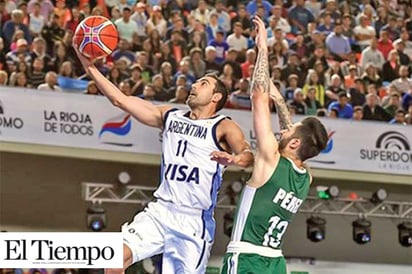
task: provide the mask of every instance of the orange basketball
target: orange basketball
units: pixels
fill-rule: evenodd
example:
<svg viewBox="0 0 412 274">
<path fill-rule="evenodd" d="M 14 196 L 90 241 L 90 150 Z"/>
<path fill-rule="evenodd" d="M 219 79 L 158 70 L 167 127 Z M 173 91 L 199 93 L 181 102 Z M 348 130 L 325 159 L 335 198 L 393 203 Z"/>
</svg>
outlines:
<svg viewBox="0 0 412 274">
<path fill-rule="evenodd" d="M 114 24 L 108 19 L 104 17 L 100 16 L 89 16 L 81 22 L 79 24 L 77 27 L 73 37 L 74 44 L 79 50 L 83 55 L 91 59 L 99 58 L 103 58 L 111 54 L 116 47 L 118 42 L 118 32 Z"/>
</svg>

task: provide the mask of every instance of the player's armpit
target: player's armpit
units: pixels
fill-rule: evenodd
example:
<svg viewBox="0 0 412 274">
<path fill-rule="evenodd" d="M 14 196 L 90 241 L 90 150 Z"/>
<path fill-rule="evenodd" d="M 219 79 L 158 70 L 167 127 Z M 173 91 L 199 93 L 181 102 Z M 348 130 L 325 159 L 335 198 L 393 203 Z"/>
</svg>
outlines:
<svg viewBox="0 0 412 274">
<path fill-rule="evenodd" d="M 264 156 L 258 151 L 255 156 L 255 158 L 252 175 L 248 182 L 248 185 L 257 188 L 261 187 L 265 182 L 267 182 L 272 175 L 278 164 L 279 163 L 280 155 L 279 153 L 274 154 L 269 161 L 267 156 Z"/>
</svg>

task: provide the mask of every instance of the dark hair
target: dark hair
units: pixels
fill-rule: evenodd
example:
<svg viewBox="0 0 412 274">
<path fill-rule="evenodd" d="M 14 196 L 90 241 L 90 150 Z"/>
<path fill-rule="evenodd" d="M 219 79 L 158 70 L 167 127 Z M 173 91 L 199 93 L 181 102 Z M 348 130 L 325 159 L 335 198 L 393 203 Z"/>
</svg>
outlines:
<svg viewBox="0 0 412 274">
<path fill-rule="evenodd" d="M 344 98 L 342 97 L 347 98 L 348 98 L 348 97 L 345 91 L 340 91 L 338 94 L 338 98 Z"/>
<path fill-rule="evenodd" d="M 324 126 L 320 121 L 320 120 L 314 117 L 307 117 L 301 121 L 301 125 L 297 127 L 295 133 L 293 134 L 294 138 L 298 138 L 301 140 L 301 144 L 297 152 L 297 155 L 300 160 L 303 161 L 316 156 L 324 149 L 326 148 L 328 140 L 328 134 Z"/>
<path fill-rule="evenodd" d="M 318 109 L 316 113 L 316 116 L 321 117 L 326 117 L 327 110 L 323 108 L 319 109 Z"/>
<path fill-rule="evenodd" d="M 335 113 L 335 114 L 338 118 L 339 114 L 339 110 L 335 107 L 334 107 L 330 109 L 329 113 L 333 113 L 331 112 Z"/>
<path fill-rule="evenodd" d="M 398 114 L 401 113 L 405 115 L 406 113 L 403 109 L 399 109 L 395 111 L 397 112 L 394 114 Z"/>
<path fill-rule="evenodd" d="M 129 87 L 132 87 L 131 83 L 129 79 L 126 79 L 122 80 L 119 84 L 120 87 L 120 83 L 121 84 L 126 85 L 124 84 L 129 85 Z"/>
<path fill-rule="evenodd" d="M 227 100 L 228 95 L 228 91 L 225 85 L 222 80 L 219 79 L 216 74 L 206 74 L 205 77 L 210 77 L 216 80 L 215 86 L 213 92 L 214 93 L 218 93 L 222 94 L 222 96 L 221 100 L 217 103 L 216 108 L 216 112 L 217 112 L 222 109 L 225 105 Z"/>
<path fill-rule="evenodd" d="M 353 109 L 354 112 L 358 111 L 362 111 L 363 113 L 363 107 L 361 106 L 355 106 Z"/>
</svg>

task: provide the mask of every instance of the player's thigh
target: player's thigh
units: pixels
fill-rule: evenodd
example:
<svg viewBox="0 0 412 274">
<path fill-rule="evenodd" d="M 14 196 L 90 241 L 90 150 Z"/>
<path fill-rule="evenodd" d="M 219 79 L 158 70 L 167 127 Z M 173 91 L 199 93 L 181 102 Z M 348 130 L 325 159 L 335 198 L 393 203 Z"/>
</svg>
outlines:
<svg viewBox="0 0 412 274">
<path fill-rule="evenodd" d="M 274 274 L 272 273 L 280 274 L 286 274 L 286 262 L 283 257 L 277 258 L 273 258 L 260 256 L 255 254 L 245 254 L 233 253 L 229 253 L 225 255 L 221 274 Z"/>
<path fill-rule="evenodd" d="M 131 263 L 134 263 L 161 253 L 163 252 L 164 244 L 164 232 L 162 224 L 157 219 L 152 217 L 148 211 L 154 211 L 149 208 L 141 212 L 136 215 L 131 223 L 125 224 L 122 227 L 122 231 L 124 243 L 129 249 L 131 253 Z"/>
<path fill-rule="evenodd" d="M 212 243 L 197 237 L 178 237 L 165 238 L 165 251 L 163 255 L 163 273 L 176 273 L 205 274 L 212 244 Z"/>
</svg>

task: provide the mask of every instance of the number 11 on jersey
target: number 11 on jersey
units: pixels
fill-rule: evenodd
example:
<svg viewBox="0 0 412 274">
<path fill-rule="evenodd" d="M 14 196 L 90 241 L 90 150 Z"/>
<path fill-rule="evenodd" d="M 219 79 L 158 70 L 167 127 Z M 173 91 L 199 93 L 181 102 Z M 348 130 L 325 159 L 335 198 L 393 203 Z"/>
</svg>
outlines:
<svg viewBox="0 0 412 274">
<path fill-rule="evenodd" d="M 179 156 L 184 157 L 186 152 L 187 146 L 187 142 L 189 141 L 185 140 L 179 140 L 178 142 L 177 153 L 176 151 L 176 156 Z"/>
</svg>

